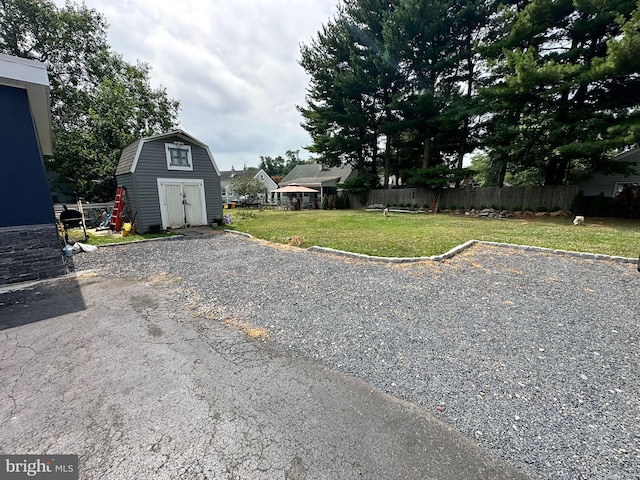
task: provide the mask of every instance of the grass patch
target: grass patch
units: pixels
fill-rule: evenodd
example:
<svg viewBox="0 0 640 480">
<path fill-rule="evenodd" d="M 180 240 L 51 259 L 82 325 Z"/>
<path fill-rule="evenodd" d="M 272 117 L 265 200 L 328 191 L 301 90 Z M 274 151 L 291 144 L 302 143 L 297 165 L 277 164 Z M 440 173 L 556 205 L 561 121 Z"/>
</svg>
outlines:
<svg viewBox="0 0 640 480">
<path fill-rule="evenodd" d="M 264 339 L 267 338 L 268 334 L 267 330 L 261 327 L 255 327 L 245 322 L 240 322 L 234 319 L 225 320 L 225 324 L 231 327 L 241 331 L 247 335 L 252 338 Z"/>
<path fill-rule="evenodd" d="M 98 235 L 87 230 L 88 240 L 84 242 L 84 233 L 82 229 L 69 229 L 68 232 L 69 236 L 77 241 L 97 246 L 114 243 L 122 243 L 149 239 L 173 236 L 179 233 L 175 232 L 171 232 L 154 234 L 131 234 L 127 236 L 124 236 L 120 234 L 114 234 Z"/>
<path fill-rule="evenodd" d="M 256 213 L 254 217 L 243 217 L 232 212 L 233 223 L 226 228 L 248 233 L 260 239 L 287 245 L 293 237 L 305 239 L 300 246 L 304 248 L 315 245 L 371 255 L 390 257 L 407 257 L 439 255 L 471 239 L 537 246 L 550 248 L 637 258 L 640 252 L 640 221 L 615 219 L 587 219 L 587 226 L 573 226 L 571 218 L 542 218 L 502 220 L 431 214 L 391 214 L 387 219 L 381 213 L 352 210 L 312 210 L 308 211 L 267 211 Z"/>
</svg>

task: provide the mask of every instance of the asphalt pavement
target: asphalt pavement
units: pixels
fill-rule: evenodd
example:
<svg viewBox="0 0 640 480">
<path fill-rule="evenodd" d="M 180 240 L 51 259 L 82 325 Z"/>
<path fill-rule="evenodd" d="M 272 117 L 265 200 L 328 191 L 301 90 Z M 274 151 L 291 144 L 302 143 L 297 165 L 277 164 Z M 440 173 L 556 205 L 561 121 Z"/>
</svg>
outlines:
<svg viewBox="0 0 640 480">
<path fill-rule="evenodd" d="M 80 458 L 80 479 L 441 479 L 523 479 L 532 477 L 490 455 L 471 440 L 421 408 L 385 394 L 372 385 L 276 347 L 239 329 L 201 315 L 182 299 L 171 276 L 161 276 L 145 281 L 101 278 L 88 271 L 77 276 L 0 289 L 0 454 L 77 454 Z"/>
</svg>

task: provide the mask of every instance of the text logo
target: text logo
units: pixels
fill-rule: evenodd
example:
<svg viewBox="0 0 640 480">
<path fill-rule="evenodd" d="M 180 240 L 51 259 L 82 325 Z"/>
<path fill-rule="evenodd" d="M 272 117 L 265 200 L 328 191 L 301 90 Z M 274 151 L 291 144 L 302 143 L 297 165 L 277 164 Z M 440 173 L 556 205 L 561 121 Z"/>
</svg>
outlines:
<svg viewBox="0 0 640 480">
<path fill-rule="evenodd" d="M 78 463 L 78 455 L 0 455 L 0 478 L 8 480 L 30 479 L 63 480 L 79 480 Z"/>
</svg>

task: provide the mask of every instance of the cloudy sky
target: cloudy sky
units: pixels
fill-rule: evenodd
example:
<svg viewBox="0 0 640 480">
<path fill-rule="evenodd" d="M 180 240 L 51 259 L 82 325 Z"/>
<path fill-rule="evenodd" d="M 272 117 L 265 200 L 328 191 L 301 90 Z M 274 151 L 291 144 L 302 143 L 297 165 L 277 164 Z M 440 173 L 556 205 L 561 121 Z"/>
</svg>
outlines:
<svg viewBox="0 0 640 480">
<path fill-rule="evenodd" d="M 299 64 L 301 43 L 309 43 L 323 25 L 336 13 L 337 0 L 86 0 L 86 4 L 104 14 L 109 24 L 109 41 L 113 49 L 131 64 L 138 60 L 151 64 L 151 85 L 166 87 L 169 96 L 181 102 L 180 123 L 182 129 L 209 145 L 220 170 L 259 165 L 261 155 L 270 156 L 284 155 L 287 150 L 300 150 L 300 157 L 306 159 L 310 154 L 302 148 L 312 141 L 300 124 L 302 120 L 295 105 L 304 105 L 304 97 L 309 78 Z M 64 0 L 55 0 L 58 6 L 64 6 Z"/>
</svg>

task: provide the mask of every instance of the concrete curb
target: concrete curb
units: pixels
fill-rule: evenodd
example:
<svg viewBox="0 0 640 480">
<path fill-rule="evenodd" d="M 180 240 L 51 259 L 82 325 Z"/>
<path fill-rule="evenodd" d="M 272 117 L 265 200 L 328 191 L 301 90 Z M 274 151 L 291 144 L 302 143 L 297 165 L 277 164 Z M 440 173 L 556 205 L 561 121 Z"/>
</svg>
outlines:
<svg viewBox="0 0 640 480">
<path fill-rule="evenodd" d="M 310 252 L 328 253 L 334 255 L 369 261 L 385 263 L 413 263 L 425 261 L 439 261 L 450 259 L 475 245 L 481 245 L 492 246 L 559 255 L 592 260 L 607 260 L 622 263 L 636 263 L 640 259 L 625 257 L 564 250 L 533 246 L 474 240 L 469 241 L 455 247 L 442 255 L 414 257 L 387 257 L 375 256 L 334 249 L 328 247 L 312 246 L 305 249 Z M 128 242 L 121 242 L 98 245 L 99 248 L 154 241 L 183 240 L 185 235 L 173 235 L 175 236 L 153 238 Z M 249 233 L 233 230 L 225 229 L 224 232 L 248 238 L 255 238 Z"/>
<path fill-rule="evenodd" d="M 469 240 L 463 244 L 456 246 L 444 254 L 432 256 L 412 257 L 385 257 L 362 254 L 326 247 L 314 246 L 308 247 L 305 251 L 324 253 L 351 258 L 369 261 L 385 263 L 412 263 L 426 261 L 441 261 L 446 259 L 450 259 L 475 245 L 482 245 L 491 246 L 558 255 L 563 255 L 578 258 L 593 260 L 604 260 L 613 261 L 621 263 L 635 263 L 639 261 L 637 258 L 633 258 L 564 250 L 533 246 L 474 240 Z M 248 238 L 255 238 L 248 233 L 232 230 L 226 230 L 225 233 L 230 233 Z"/>
<path fill-rule="evenodd" d="M 248 238 L 254 238 L 252 235 L 244 232 L 234 230 L 226 229 L 224 231 L 225 233 L 229 233 L 241 236 Z"/>
<path fill-rule="evenodd" d="M 408 263 L 426 261 L 441 261 L 446 259 L 450 259 L 475 245 L 482 245 L 515 249 L 526 251 L 568 256 L 578 258 L 593 260 L 607 260 L 622 263 L 634 263 L 639 262 L 637 258 L 624 257 L 563 250 L 532 246 L 473 240 L 471 240 L 456 247 L 441 255 L 420 257 L 387 257 L 373 256 L 316 246 L 308 247 L 308 251 L 315 251 L 364 260 L 385 263 Z"/>
</svg>

